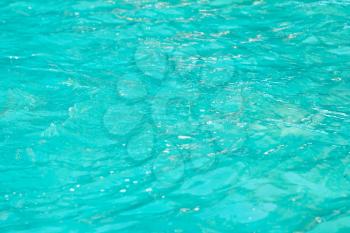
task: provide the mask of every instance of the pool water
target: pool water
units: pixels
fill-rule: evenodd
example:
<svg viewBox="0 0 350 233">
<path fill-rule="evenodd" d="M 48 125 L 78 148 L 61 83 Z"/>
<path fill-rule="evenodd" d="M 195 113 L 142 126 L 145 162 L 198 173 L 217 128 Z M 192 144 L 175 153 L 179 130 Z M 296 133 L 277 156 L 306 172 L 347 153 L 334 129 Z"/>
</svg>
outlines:
<svg viewBox="0 0 350 233">
<path fill-rule="evenodd" d="M 227 233 L 303 233 L 350 233 L 350 0 L 301 1 L 243 0 L 172 0 L 166 1 L 144 0 L 105 0 L 77 1 L 1 0 L 0 8 L 0 232 L 21 232 L 42 233 L 68 232 Z"/>
</svg>

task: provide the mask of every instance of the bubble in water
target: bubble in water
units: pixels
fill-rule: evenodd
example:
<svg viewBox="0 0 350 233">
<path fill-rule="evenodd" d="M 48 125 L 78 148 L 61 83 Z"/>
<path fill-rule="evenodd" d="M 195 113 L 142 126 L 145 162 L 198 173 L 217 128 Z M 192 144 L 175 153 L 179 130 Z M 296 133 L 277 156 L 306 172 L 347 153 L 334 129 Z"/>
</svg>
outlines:
<svg viewBox="0 0 350 233">
<path fill-rule="evenodd" d="M 120 189 L 119 191 L 120 193 L 124 193 L 128 190 L 124 189 Z"/>
<path fill-rule="evenodd" d="M 148 193 L 153 191 L 152 188 L 146 188 L 145 191 L 148 192 Z"/>
<path fill-rule="evenodd" d="M 124 103 L 120 103 L 109 107 L 103 118 L 104 127 L 105 126 L 109 133 L 117 135 L 124 135 L 130 132 L 141 120 L 144 114 L 143 106 L 137 105 L 128 105 Z"/>
</svg>

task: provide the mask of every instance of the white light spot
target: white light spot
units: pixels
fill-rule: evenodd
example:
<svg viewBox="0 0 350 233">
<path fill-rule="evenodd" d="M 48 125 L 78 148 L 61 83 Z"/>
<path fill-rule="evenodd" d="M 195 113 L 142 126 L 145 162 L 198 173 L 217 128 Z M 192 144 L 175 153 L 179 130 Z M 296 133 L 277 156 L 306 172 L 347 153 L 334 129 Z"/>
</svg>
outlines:
<svg viewBox="0 0 350 233">
<path fill-rule="evenodd" d="M 297 34 L 295 33 L 290 34 L 288 35 L 288 39 L 293 39 L 297 37 Z"/>
<path fill-rule="evenodd" d="M 180 212 L 185 213 L 189 211 L 191 209 L 187 208 L 182 208 L 181 207 Z"/>
<path fill-rule="evenodd" d="M 14 60 L 18 60 L 20 58 L 17 56 L 9 56 L 8 58 L 12 60 L 13 59 Z"/>
<path fill-rule="evenodd" d="M 261 35 L 258 35 L 254 38 L 249 38 L 248 42 L 254 42 L 261 41 L 261 37 L 262 39 Z"/>
<path fill-rule="evenodd" d="M 322 218 L 320 217 L 316 217 L 315 220 L 317 223 L 321 223 L 322 222 Z"/>
</svg>

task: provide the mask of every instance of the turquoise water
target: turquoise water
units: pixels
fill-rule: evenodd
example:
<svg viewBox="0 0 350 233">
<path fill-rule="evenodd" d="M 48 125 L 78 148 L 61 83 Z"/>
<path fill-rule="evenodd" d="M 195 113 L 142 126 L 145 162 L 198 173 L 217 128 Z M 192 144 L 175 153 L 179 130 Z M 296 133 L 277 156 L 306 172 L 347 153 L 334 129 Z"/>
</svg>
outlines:
<svg viewBox="0 0 350 233">
<path fill-rule="evenodd" d="M 350 233 L 350 76 L 350 1 L 342 0 L 305 1 L 239 0 L 158 1 L 150 0 L 115 1 L 111 0 L 76 1 L 2 0 L 0 4 L 0 232 L 25 232 L 38 233 L 73 232 L 222 233 L 303 233 Z"/>
</svg>

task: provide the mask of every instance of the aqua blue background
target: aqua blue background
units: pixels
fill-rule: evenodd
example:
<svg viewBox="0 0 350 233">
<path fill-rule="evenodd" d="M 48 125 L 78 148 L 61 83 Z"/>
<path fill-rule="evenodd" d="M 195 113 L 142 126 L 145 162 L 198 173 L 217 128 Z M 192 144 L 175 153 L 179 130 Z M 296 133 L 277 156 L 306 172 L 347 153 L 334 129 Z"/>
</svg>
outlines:
<svg viewBox="0 0 350 233">
<path fill-rule="evenodd" d="M 349 144 L 350 120 L 350 1 L 251 1 L 245 0 L 183 1 L 101 1 L 68 1 L 1 0 L 0 5 L 0 232 L 188 232 L 283 233 L 287 232 L 350 233 L 350 148 Z"/>
</svg>

